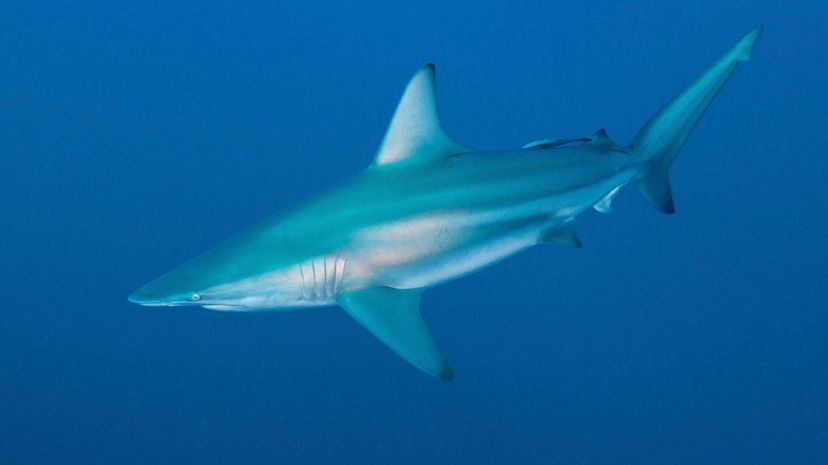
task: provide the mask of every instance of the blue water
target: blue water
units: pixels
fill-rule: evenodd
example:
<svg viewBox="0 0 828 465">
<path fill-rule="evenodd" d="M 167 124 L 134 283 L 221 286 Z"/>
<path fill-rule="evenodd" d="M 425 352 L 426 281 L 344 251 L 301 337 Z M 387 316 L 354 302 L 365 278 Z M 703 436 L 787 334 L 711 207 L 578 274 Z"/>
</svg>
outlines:
<svg viewBox="0 0 828 465">
<path fill-rule="evenodd" d="M 452 2 L 243 2 L 38 2 L 7 0 L 0 5 L 0 264 L 0 464 L 227 464 L 234 463 L 483 464 L 828 464 L 828 222 L 826 142 L 828 8 L 824 2 L 662 2 Z M 370 161 L 406 80 L 422 63 L 436 62 L 444 125 L 458 140 L 476 147 L 514 147 L 539 138 L 582 137 L 603 126 L 617 142 L 626 143 L 648 116 L 760 22 L 767 26 L 751 61 L 740 68 L 694 133 L 672 172 L 678 214 L 661 216 L 632 187 L 622 192 L 610 217 L 589 212 L 578 219 L 584 250 L 536 247 L 494 267 L 425 293 L 422 310 L 458 377 L 450 383 L 427 376 L 401 361 L 336 308 L 302 312 L 242 314 L 138 307 L 125 299 L 135 288 L 243 228 L 364 168 Z"/>
</svg>

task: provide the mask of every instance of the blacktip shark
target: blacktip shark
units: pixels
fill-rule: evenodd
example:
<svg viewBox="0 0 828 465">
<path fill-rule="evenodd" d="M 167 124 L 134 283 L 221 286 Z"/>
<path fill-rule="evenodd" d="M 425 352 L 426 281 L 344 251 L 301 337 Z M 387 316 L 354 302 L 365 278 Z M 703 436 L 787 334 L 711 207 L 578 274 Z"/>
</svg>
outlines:
<svg viewBox="0 0 828 465">
<path fill-rule="evenodd" d="M 444 131 L 438 117 L 435 89 L 435 68 L 431 63 L 421 68 L 407 85 L 372 165 L 340 186 L 285 213 L 268 219 L 140 288 L 128 300 L 146 306 L 195 306 L 224 311 L 250 311 L 305 308 L 338 305 L 400 357 L 424 372 L 449 380 L 454 376 L 419 313 L 422 290 L 474 272 L 536 244 L 555 244 L 582 247 L 575 233 L 575 217 L 590 208 L 607 214 L 618 191 L 632 181 L 655 208 L 667 214 L 675 212 L 668 175 L 669 168 L 704 112 L 741 62 L 747 62 L 762 30 L 760 25 L 743 38 L 700 77 L 647 121 L 628 146 L 615 144 L 603 129 L 584 138 L 535 141 L 517 150 L 478 151 L 453 141 Z"/>
</svg>

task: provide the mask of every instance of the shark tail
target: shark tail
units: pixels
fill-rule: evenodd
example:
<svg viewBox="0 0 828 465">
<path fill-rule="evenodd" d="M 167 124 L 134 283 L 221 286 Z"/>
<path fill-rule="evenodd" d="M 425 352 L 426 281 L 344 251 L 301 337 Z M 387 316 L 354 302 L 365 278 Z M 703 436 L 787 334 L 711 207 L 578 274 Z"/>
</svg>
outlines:
<svg viewBox="0 0 828 465">
<path fill-rule="evenodd" d="M 744 37 L 693 83 L 670 101 L 639 130 L 629 147 L 632 153 L 641 159 L 642 168 L 638 176 L 634 179 L 642 193 L 657 210 L 671 215 L 675 211 L 669 177 L 669 170 L 673 162 L 704 113 L 735 70 L 738 64 L 750 60 L 752 50 L 764 27 L 758 26 Z"/>
</svg>

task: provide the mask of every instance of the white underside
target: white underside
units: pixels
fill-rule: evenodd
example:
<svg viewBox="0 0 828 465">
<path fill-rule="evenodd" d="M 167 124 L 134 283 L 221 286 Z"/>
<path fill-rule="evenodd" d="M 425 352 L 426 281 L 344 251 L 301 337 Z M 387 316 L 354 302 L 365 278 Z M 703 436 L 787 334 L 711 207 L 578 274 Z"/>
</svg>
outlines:
<svg viewBox="0 0 828 465">
<path fill-rule="evenodd" d="M 535 244 L 543 233 L 590 207 L 615 186 L 589 194 L 576 205 L 562 206 L 557 199 L 544 199 L 486 212 L 442 211 L 425 213 L 372 226 L 357 233 L 347 247 L 284 269 L 223 286 L 214 290 L 228 298 L 203 303 L 204 307 L 216 310 L 237 311 L 273 310 L 302 307 L 332 305 L 342 293 L 371 287 L 384 286 L 403 289 L 431 287 L 474 272 L 508 257 Z M 521 222 L 550 211 L 555 212 L 538 221 Z M 513 223 L 516 227 L 500 226 Z"/>
</svg>

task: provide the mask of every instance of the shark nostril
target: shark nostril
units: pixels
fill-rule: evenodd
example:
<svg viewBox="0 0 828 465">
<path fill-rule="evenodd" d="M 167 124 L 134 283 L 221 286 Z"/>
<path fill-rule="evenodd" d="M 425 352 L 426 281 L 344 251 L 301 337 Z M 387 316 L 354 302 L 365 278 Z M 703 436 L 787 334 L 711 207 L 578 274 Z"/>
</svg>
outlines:
<svg viewBox="0 0 828 465">
<path fill-rule="evenodd" d="M 193 292 L 191 295 L 191 300 L 194 301 L 198 301 L 201 299 L 201 295 L 197 292 Z"/>
</svg>

